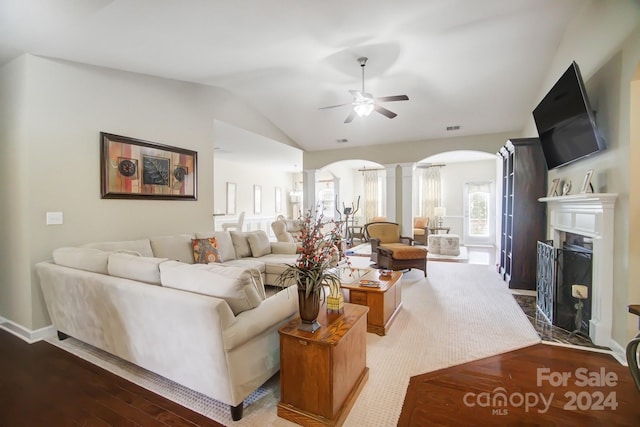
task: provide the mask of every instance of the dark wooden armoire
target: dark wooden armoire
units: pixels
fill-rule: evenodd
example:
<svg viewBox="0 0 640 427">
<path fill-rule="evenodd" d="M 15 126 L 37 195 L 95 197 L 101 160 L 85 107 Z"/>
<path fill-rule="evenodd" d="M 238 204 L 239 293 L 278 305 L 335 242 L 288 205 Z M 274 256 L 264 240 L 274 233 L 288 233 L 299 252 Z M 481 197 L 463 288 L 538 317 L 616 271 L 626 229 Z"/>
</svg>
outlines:
<svg viewBox="0 0 640 427">
<path fill-rule="evenodd" d="M 511 289 L 536 290 L 536 280 L 537 240 L 546 240 L 546 204 L 537 200 L 546 196 L 547 180 L 547 169 L 539 138 L 521 138 L 511 139 L 498 151 L 502 158 L 502 207 L 499 272 Z"/>
</svg>

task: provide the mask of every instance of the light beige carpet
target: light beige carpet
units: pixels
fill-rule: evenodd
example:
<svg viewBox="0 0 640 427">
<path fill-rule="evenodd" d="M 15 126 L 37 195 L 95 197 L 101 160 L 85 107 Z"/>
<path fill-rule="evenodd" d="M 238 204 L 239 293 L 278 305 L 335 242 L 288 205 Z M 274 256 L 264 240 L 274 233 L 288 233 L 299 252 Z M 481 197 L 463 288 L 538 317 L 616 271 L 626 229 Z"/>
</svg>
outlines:
<svg viewBox="0 0 640 427">
<path fill-rule="evenodd" d="M 505 285 L 494 270 L 486 266 L 461 263 L 429 263 L 428 279 L 418 270 L 408 271 L 403 278 L 403 308 L 385 337 L 367 333 L 367 365 L 370 369 L 369 379 L 345 422 L 345 426 L 391 426 L 397 424 L 409 379 L 413 376 L 539 343 L 539 337 Z M 241 422 L 231 422 L 227 406 L 178 385 L 69 338 L 61 342 L 52 338 L 51 342 L 85 359 L 226 425 L 243 426 L 293 426 L 296 425 L 276 416 L 276 406 L 279 399 L 278 375 L 274 377 L 249 398 Z M 362 262 L 353 257 L 355 266 L 360 266 Z"/>
</svg>

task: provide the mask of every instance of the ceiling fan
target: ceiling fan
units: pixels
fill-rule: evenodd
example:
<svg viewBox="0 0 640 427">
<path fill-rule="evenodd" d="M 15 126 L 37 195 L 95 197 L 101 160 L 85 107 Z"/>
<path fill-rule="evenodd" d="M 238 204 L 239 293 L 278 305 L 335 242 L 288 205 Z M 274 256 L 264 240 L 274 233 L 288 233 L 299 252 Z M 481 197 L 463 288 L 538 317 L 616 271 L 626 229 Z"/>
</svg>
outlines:
<svg viewBox="0 0 640 427">
<path fill-rule="evenodd" d="M 362 69 L 362 91 L 349 90 L 349 91 L 353 97 L 353 102 L 349 104 L 342 104 L 325 107 L 321 107 L 320 109 L 327 109 L 339 107 L 347 105 L 353 105 L 353 110 L 343 123 L 350 123 L 355 117 L 357 115 L 361 117 L 369 115 L 374 110 L 392 120 L 397 114 L 379 105 L 378 102 L 404 101 L 409 100 L 408 95 L 402 95 L 379 97 L 373 97 L 372 94 L 365 92 L 364 83 L 364 70 L 368 57 L 361 57 L 357 59 Z"/>
</svg>

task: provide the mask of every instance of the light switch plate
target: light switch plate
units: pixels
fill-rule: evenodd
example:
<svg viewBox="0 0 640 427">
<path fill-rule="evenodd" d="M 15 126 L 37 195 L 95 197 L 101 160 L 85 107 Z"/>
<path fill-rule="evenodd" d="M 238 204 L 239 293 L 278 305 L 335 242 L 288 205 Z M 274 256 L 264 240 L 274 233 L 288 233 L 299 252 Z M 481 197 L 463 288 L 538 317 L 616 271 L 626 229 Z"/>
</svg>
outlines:
<svg viewBox="0 0 640 427">
<path fill-rule="evenodd" d="M 63 223 L 63 212 L 47 212 L 46 215 L 46 224 L 49 225 L 62 225 Z"/>
</svg>

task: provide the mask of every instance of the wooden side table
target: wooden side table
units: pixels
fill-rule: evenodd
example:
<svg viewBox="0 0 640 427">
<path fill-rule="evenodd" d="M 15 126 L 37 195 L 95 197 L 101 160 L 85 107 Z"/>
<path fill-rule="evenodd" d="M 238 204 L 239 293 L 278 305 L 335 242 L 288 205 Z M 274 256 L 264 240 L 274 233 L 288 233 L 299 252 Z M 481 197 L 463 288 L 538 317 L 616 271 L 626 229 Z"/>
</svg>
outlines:
<svg viewBox="0 0 640 427">
<path fill-rule="evenodd" d="M 368 306 L 370 310 L 367 316 L 367 331 L 383 336 L 385 335 L 402 306 L 402 285 L 401 281 L 403 273 L 399 271 L 393 271 L 390 278 L 380 277 L 380 270 L 371 270 L 364 275 L 360 279 L 380 281 L 380 288 L 372 288 L 364 287 L 359 285 L 359 279 L 352 282 L 348 284 L 342 283 L 341 287 L 344 291 L 347 302 Z"/>
<path fill-rule="evenodd" d="M 366 322 L 368 307 L 345 303 L 343 313 L 326 313 L 325 306 L 321 307 L 319 322 L 322 326 L 314 334 L 297 329 L 301 319 L 295 319 L 279 329 L 280 339 L 280 373 L 281 399 L 277 406 L 277 415 L 302 426 L 316 426 L 320 425 L 341 426 L 368 378 L 369 370 L 366 366 Z"/>
</svg>

